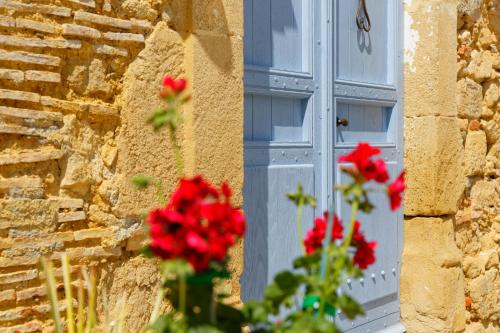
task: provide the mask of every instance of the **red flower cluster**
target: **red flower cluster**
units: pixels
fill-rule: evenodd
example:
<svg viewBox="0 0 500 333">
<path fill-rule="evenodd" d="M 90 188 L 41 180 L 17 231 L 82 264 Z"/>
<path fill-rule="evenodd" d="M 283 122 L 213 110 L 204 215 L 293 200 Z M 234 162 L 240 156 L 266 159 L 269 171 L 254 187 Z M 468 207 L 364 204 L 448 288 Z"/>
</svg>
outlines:
<svg viewBox="0 0 500 333">
<path fill-rule="evenodd" d="M 346 169 L 345 172 L 350 173 L 356 181 L 365 182 L 373 180 L 381 184 L 386 183 L 389 179 L 386 163 L 381 159 L 372 160 L 372 157 L 381 153 L 380 149 L 373 147 L 366 143 L 360 143 L 351 153 L 340 157 L 339 162 L 353 163 L 355 167 Z M 391 210 L 396 211 L 401 205 L 402 201 L 402 197 L 401 195 L 405 188 L 404 177 L 404 171 L 394 182 L 387 187 L 387 191 L 390 201 Z"/>
<path fill-rule="evenodd" d="M 405 190 L 404 173 L 403 171 L 394 182 L 388 186 L 387 191 L 390 200 L 391 208 L 393 211 L 398 209 L 401 205 L 402 199 L 402 192 Z"/>
<path fill-rule="evenodd" d="M 339 162 L 344 162 L 353 163 L 359 173 L 364 179 L 366 181 L 374 180 L 379 183 L 385 183 L 389 178 L 386 165 L 382 159 L 372 160 L 372 156 L 380 154 L 380 149 L 373 147 L 366 143 L 360 143 L 355 150 L 353 150 L 350 154 L 339 157 Z"/>
<path fill-rule="evenodd" d="M 164 259 L 184 259 L 190 263 L 197 272 L 205 271 L 212 261 L 221 261 L 225 259 L 228 249 L 236 243 L 237 239 L 243 236 L 246 226 L 244 215 L 240 209 L 233 207 L 230 201 L 231 191 L 228 185 L 224 183 L 218 189 L 200 176 L 189 179 L 181 179 L 179 186 L 166 207 L 152 211 L 148 217 L 147 222 L 150 226 L 151 248 L 154 254 Z"/>
<path fill-rule="evenodd" d="M 368 266 L 374 264 L 376 260 L 374 251 L 377 245 L 376 241 L 367 242 L 364 235 L 360 230 L 360 225 L 359 221 L 355 221 L 353 237 L 351 243 L 356 249 L 353 259 L 354 263 L 361 269 L 366 269 Z"/>
<path fill-rule="evenodd" d="M 160 96 L 166 98 L 164 97 L 176 96 L 183 92 L 185 89 L 187 85 L 187 81 L 183 79 L 176 79 L 171 76 L 167 75 L 163 78 L 162 83 L 163 88 L 161 91 Z"/>
<path fill-rule="evenodd" d="M 374 250 L 377 244 L 375 241 L 367 242 L 364 235 L 360 230 L 360 225 L 359 221 L 355 221 L 353 237 L 352 236 L 351 246 L 355 247 L 356 251 L 353 257 L 353 262 L 361 269 L 365 269 L 370 265 L 374 263 L 376 259 Z M 325 212 L 323 218 L 317 217 L 314 222 L 314 226 L 306 235 L 304 242 L 306 253 L 309 255 L 322 248 L 324 239 L 326 235 L 327 224 L 328 220 L 328 212 Z M 343 227 L 341 222 L 337 215 L 334 215 L 332 233 L 331 237 L 332 241 L 343 238 Z"/>
<path fill-rule="evenodd" d="M 325 212 L 323 218 L 319 217 L 315 219 L 314 223 L 314 227 L 308 231 L 304 240 L 304 244 L 305 248 L 307 254 L 311 254 L 323 246 L 323 241 L 326 235 L 326 231 L 328 219 L 328 212 Z M 340 220 L 338 219 L 337 215 L 334 215 L 334 222 L 331 236 L 332 240 L 339 239 L 343 239 L 343 227 Z"/>
</svg>

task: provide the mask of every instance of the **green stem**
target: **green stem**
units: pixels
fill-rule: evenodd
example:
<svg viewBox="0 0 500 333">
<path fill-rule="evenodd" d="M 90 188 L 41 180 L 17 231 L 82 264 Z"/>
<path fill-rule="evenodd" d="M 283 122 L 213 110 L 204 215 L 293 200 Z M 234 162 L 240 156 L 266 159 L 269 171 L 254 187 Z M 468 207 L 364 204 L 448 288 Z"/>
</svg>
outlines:
<svg viewBox="0 0 500 333">
<path fill-rule="evenodd" d="M 75 323 L 74 319 L 73 306 L 72 287 L 71 280 L 70 263 L 69 258 L 65 252 L 61 257 L 62 266 L 63 274 L 63 279 L 65 292 L 66 308 L 66 319 L 68 328 L 68 333 L 75 333 Z"/>
<path fill-rule="evenodd" d="M 214 296 L 215 295 L 211 295 L 210 308 L 210 321 L 212 325 L 216 325 L 217 320 L 216 319 L 216 307 L 217 305 Z"/>
<path fill-rule="evenodd" d="M 345 252 L 347 252 L 350 246 L 352 239 L 353 236 L 356 217 L 359 210 L 359 199 L 355 198 L 351 206 L 351 210 L 350 223 L 349 231 L 347 235 L 344 239 L 343 246 Z"/>
<path fill-rule="evenodd" d="M 330 209 L 328 214 L 326 234 L 325 239 L 323 244 L 320 273 L 320 278 L 321 276 L 323 282 L 321 287 L 320 304 L 319 312 L 320 318 L 324 318 L 326 302 L 327 288 L 328 288 L 327 283 L 329 280 L 330 260 L 328 251 L 330 247 L 331 238 L 331 234 L 333 229 L 334 219 L 335 214 L 333 209 Z"/>
<path fill-rule="evenodd" d="M 169 131 L 169 135 L 173 150 L 176 163 L 177 170 L 180 178 L 184 176 L 184 169 L 181 148 L 177 141 L 176 134 L 176 132 L 174 128 L 170 128 Z"/>
<path fill-rule="evenodd" d="M 55 332 L 58 333 L 63 333 L 61 319 L 59 311 L 59 306 L 57 297 L 56 284 L 52 262 L 44 258 L 43 257 L 41 261 L 46 281 L 45 281 L 48 297 L 50 302 L 51 308 L 52 319 L 54 320 Z"/>
<path fill-rule="evenodd" d="M 179 279 L 179 307 L 180 311 L 184 316 L 186 312 L 186 296 L 187 290 L 186 281 L 186 277 L 184 276 L 180 276 Z"/>
<path fill-rule="evenodd" d="M 301 201 L 297 207 L 297 235 L 298 239 L 301 249 L 303 255 L 306 255 L 305 247 L 303 241 L 303 229 L 302 225 L 303 215 L 303 200 L 301 200 Z"/>
</svg>

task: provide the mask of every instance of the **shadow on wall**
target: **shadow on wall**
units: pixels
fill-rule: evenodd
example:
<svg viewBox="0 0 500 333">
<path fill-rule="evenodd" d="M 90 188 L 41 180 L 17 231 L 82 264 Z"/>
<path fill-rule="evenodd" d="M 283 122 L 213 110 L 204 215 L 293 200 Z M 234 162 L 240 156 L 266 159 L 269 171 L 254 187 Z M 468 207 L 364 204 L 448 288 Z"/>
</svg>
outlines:
<svg viewBox="0 0 500 333">
<path fill-rule="evenodd" d="M 194 36 L 200 44 L 213 63 L 222 71 L 230 71 L 233 65 L 233 54 L 230 37 L 235 33 L 230 31 L 225 8 L 222 0 L 171 0 L 166 2 L 164 12 L 167 17 L 169 27 L 178 32 L 182 39 L 185 40 Z"/>
</svg>

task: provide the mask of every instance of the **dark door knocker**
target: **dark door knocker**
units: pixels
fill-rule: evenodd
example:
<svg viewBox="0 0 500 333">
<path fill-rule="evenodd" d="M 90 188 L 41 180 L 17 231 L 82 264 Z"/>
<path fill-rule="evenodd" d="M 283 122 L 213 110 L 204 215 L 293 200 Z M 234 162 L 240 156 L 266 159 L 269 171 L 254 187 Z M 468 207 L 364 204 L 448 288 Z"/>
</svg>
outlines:
<svg viewBox="0 0 500 333">
<path fill-rule="evenodd" d="M 359 29 L 368 32 L 371 30 L 371 22 L 367 9 L 366 4 L 366 0 L 359 0 L 358 9 L 357 8 L 356 18 L 356 22 Z"/>
<path fill-rule="evenodd" d="M 336 123 L 337 127 L 342 126 L 346 127 L 350 124 L 349 123 L 348 119 L 344 118 L 338 118 L 338 116 L 336 119 Z"/>
</svg>

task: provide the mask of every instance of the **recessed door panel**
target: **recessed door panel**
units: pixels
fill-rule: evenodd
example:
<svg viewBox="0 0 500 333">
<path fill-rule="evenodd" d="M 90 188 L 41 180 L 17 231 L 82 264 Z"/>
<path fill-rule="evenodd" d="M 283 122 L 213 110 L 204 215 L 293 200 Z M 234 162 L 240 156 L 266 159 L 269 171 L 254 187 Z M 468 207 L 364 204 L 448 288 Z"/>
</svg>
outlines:
<svg viewBox="0 0 500 333">
<path fill-rule="evenodd" d="M 397 25 L 397 0 L 366 0 L 367 11 L 371 21 L 371 30 L 368 32 L 358 29 L 355 18 L 360 0 L 336 0 L 336 20 L 337 70 L 337 79 L 360 82 L 382 84 L 394 84 L 395 51 L 394 49 Z"/>
<path fill-rule="evenodd" d="M 310 40 L 312 29 L 310 17 L 312 8 L 310 0 L 245 0 L 245 63 L 254 66 L 298 72 L 309 72 L 309 67 L 311 49 Z"/>
</svg>

